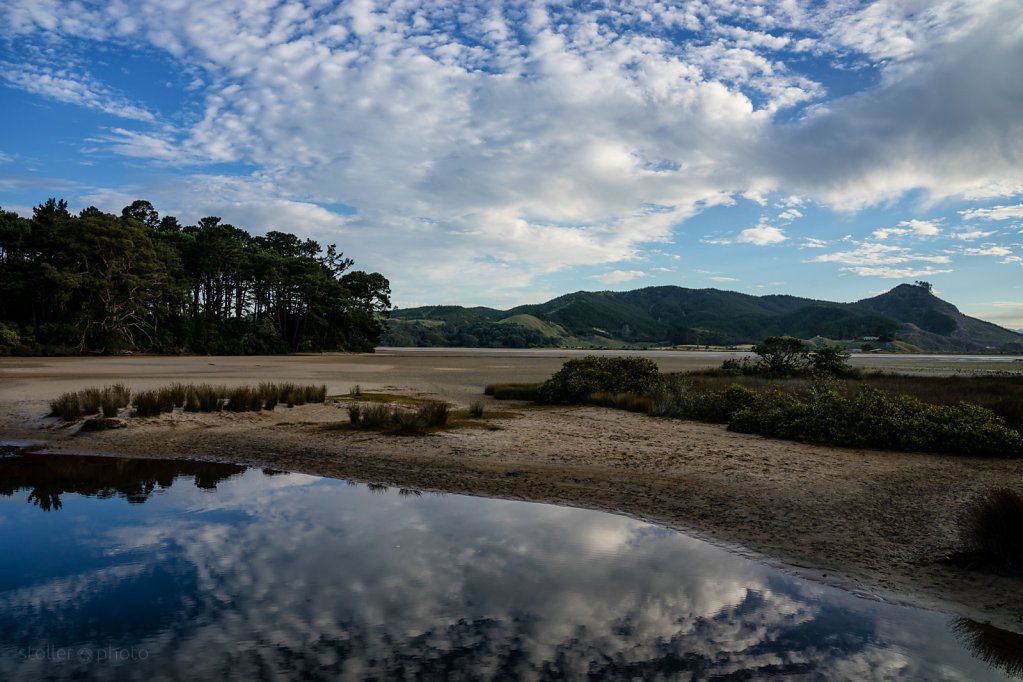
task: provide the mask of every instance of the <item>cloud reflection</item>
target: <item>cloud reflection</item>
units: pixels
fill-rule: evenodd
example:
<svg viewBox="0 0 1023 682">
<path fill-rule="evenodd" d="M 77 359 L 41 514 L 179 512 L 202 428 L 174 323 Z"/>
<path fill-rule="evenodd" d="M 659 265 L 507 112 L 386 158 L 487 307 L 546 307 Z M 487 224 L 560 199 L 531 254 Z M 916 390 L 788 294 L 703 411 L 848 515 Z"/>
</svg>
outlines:
<svg viewBox="0 0 1023 682">
<path fill-rule="evenodd" d="M 268 476 L 254 469 L 221 482 L 213 496 L 181 483 L 112 523 L 95 523 L 123 500 L 75 500 L 76 517 L 67 516 L 63 550 L 81 557 L 47 579 L 25 581 L 5 572 L 0 597 L 0 628 L 6 634 L 0 654 L 0 678 L 12 679 L 71 674 L 78 668 L 19 657 L 18 651 L 52 638 L 57 645 L 136 646 L 153 653 L 147 660 L 87 668 L 92 679 L 317 677 L 330 678 L 638 678 L 660 679 L 757 676 L 936 679 L 983 679 L 994 674 L 957 644 L 939 615 L 862 602 L 835 590 L 796 580 L 682 535 L 629 518 L 573 508 L 456 496 L 414 496 L 297 475 Z M 18 523 L 58 518 L 21 504 Z"/>
</svg>

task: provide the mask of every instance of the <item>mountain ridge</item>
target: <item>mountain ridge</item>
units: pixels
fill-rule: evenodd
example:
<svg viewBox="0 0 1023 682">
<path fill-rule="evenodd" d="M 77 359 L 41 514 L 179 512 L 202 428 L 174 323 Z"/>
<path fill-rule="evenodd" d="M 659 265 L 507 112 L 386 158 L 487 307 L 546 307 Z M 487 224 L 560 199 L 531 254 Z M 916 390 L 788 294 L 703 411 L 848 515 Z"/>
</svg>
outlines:
<svg viewBox="0 0 1023 682">
<path fill-rule="evenodd" d="M 735 345 L 756 343 L 768 336 L 793 336 L 805 339 L 822 338 L 892 349 L 929 351 L 987 353 L 1023 352 L 1023 334 L 962 314 L 956 306 L 935 296 L 929 283 L 900 284 L 888 292 L 846 304 L 782 294 L 759 296 L 716 289 L 691 289 L 674 286 L 648 287 L 624 292 L 604 291 L 579 291 L 559 296 L 542 303 L 521 305 L 504 311 L 488 307 L 432 306 L 392 310 L 389 328 L 381 345 L 529 347 L 544 346 L 603 347 L 705 345 Z"/>
</svg>

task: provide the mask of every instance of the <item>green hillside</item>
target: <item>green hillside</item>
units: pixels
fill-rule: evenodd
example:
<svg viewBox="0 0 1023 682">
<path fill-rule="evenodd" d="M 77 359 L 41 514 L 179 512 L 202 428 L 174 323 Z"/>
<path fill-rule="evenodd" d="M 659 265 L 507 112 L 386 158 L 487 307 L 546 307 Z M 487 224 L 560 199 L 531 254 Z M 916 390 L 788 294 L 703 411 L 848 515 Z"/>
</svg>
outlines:
<svg viewBox="0 0 1023 682">
<path fill-rule="evenodd" d="M 440 306 L 395 310 L 382 345 L 525 347 L 555 346 L 606 348 L 690 345 L 734 345 L 756 343 L 768 336 L 787 335 L 807 339 L 818 337 L 840 340 L 860 348 L 867 336 L 875 346 L 897 351 L 913 348 L 929 351 L 970 352 L 1023 352 L 1023 335 L 961 314 L 955 306 L 934 296 L 927 283 L 903 284 L 882 295 L 852 303 L 837 303 L 783 295 L 758 296 L 715 289 L 690 289 L 672 286 L 652 287 L 625 292 L 573 292 L 543 303 L 520 306 L 507 311 L 481 307 Z"/>
</svg>

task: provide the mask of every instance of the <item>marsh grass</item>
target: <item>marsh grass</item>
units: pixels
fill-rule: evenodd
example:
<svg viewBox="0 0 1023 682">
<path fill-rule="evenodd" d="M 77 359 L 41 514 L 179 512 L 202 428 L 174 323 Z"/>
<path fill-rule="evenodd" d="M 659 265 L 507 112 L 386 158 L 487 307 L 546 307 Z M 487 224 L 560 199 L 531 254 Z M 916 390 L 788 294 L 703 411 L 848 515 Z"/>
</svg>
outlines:
<svg viewBox="0 0 1023 682">
<path fill-rule="evenodd" d="M 999 488 L 991 490 L 973 502 L 966 511 L 961 528 L 964 542 L 968 548 L 990 562 L 1023 570 L 1023 496 L 1009 488 Z"/>
<path fill-rule="evenodd" d="M 51 415 L 60 417 L 63 421 L 73 421 L 85 415 L 77 392 L 69 392 L 60 395 L 55 399 L 50 401 Z"/>
<path fill-rule="evenodd" d="M 482 417 L 484 413 L 484 406 L 482 401 L 473 401 L 470 405 L 468 410 L 468 414 L 470 418 L 478 419 Z"/>
<path fill-rule="evenodd" d="M 999 628 L 989 623 L 983 623 L 960 617 L 955 622 L 953 630 L 957 638 L 976 656 L 991 666 L 1001 668 L 1011 677 L 1023 677 L 1023 635 Z"/>
<path fill-rule="evenodd" d="M 261 384 L 257 387 L 243 386 L 230 389 L 224 386 L 213 386 L 209 384 L 176 384 L 138 392 L 134 396 L 124 384 L 115 384 L 102 389 L 92 388 L 62 394 L 50 402 L 51 415 L 59 417 L 65 421 L 74 421 L 82 417 L 95 415 L 101 412 L 104 418 L 118 417 L 122 409 L 130 405 L 134 408 L 132 414 L 138 417 L 151 417 L 180 408 L 187 412 L 217 412 L 223 409 L 236 412 L 271 410 L 284 398 L 293 404 L 321 403 L 326 400 L 326 385 Z"/>
<path fill-rule="evenodd" d="M 250 386 L 241 386 L 229 390 L 226 397 L 227 399 L 224 409 L 233 412 L 257 412 L 263 409 L 264 398 L 258 389 Z"/>
<path fill-rule="evenodd" d="M 128 406 L 131 396 L 130 392 L 123 384 L 115 384 L 102 389 L 94 388 L 88 388 L 81 391 L 64 393 L 50 403 L 51 415 L 60 417 L 63 421 L 74 421 L 84 416 L 91 416 L 102 412 L 104 417 L 116 417 L 121 409 Z"/>
<path fill-rule="evenodd" d="M 167 410 L 162 409 L 164 404 L 161 400 L 158 391 L 154 390 L 139 391 L 135 396 L 133 416 L 141 418 L 156 416 Z"/>
<path fill-rule="evenodd" d="M 417 402 L 415 407 L 391 403 L 353 403 L 347 406 L 349 423 L 352 428 L 375 430 L 382 432 L 406 435 L 424 435 L 432 429 L 443 427 L 447 424 L 450 413 L 450 406 L 442 401 L 426 400 Z"/>
</svg>

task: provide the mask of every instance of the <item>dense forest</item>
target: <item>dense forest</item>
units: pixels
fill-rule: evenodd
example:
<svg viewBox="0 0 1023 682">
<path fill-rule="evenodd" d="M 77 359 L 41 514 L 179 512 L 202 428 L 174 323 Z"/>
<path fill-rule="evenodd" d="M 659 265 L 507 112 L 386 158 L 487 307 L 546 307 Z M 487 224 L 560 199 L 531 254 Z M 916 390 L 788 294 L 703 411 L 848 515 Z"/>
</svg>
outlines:
<svg viewBox="0 0 1023 682">
<path fill-rule="evenodd" d="M 216 217 L 202 218 L 197 225 L 182 226 L 174 216 L 160 216 L 148 201 L 135 201 L 118 216 L 90 207 L 72 216 L 64 200 L 51 199 L 34 208 L 31 219 L 0 209 L 0 354 L 58 354 L 135 351 L 247 354 L 321 350 L 372 351 L 381 338 L 390 306 L 389 282 L 383 275 L 350 269 L 355 263 L 330 245 L 324 252 L 316 242 L 277 230 L 257 237 Z"/>
</svg>

